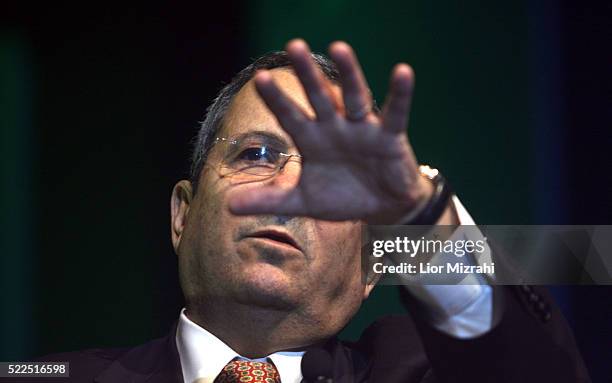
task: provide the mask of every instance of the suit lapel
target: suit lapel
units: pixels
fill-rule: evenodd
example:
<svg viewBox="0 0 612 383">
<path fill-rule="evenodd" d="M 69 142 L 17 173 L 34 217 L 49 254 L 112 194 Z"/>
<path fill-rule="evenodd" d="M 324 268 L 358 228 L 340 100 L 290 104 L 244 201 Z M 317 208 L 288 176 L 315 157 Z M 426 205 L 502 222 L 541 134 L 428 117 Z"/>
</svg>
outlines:
<svg viewBox="0 0 612 383">
<path fill-rule="evenodd" d="M 176 328 L 177 324 L 176 321 L 170 332 L 166 337 L 154 340 L 142 345 L 131 349 L 116 360 L 106 369 L 93 380 L 98 383 L 112 383 L 131 382 L 136 383 L 140 382 L 155 383 L 170 382 L 183 383 L 181 366 L 176 344 Z"/>
<path fill-rule="evenodd" d="M 334 337 L 327 341 L 323 347 L 325 349 L 329 352 L 333 360 L 333 372 L 334 382 L 339 383 L 355 383 L 367 381 L 368 367 L 367 359 L 360 353 L 344 345 L 341 341 Z"/>
</svg>

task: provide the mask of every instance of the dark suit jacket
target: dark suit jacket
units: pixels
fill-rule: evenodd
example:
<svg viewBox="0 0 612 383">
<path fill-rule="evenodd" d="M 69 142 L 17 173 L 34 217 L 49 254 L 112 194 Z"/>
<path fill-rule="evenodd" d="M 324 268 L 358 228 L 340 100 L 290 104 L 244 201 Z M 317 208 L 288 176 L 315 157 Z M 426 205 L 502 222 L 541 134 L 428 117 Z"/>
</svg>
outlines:
<svg viewBox="0 0 612 383">
<path fill-rule="evenodd" d="M 419 382 L 423 383 L 440 382 L 585 382 L 590 381 L 567 324 L 544 288 L 526 286 L 494 287 L 495 327 L 488 333 L 473 340 L 459 340 L 437 331 L 416 315 L 383 317 L 364 331 L 359 341 L 351 343 L 330 339 L 324 346 L 334 358 L 334 382 Z M 176 324 L 166 337 L 130 349 L 95 349 L 77 352 L 50 355 L 37 360 L 70 362 L 70 382 L 118 383 L 123 382 L 182 382 L 182 373 L 175 340 Z M 413 309 L 420 304 L 406 294 L 404 298 L 408 307 Z"/>
</svg>

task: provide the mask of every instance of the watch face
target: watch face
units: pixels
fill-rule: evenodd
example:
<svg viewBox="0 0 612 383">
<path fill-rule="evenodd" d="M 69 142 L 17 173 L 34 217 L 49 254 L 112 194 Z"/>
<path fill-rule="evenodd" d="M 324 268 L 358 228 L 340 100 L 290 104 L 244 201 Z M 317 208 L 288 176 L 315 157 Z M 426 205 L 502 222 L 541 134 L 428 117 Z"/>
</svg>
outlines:
<svg viewBox="0 0 612 383">
<path fill-rule="evenodd" d="M 427 165 L 420 165 L 419 167 L 419 171 L 420 173 L 428 178 L 433 180 L 435 178 L 439 175 L 439 171 L 438 170 Z"/>
</svg>

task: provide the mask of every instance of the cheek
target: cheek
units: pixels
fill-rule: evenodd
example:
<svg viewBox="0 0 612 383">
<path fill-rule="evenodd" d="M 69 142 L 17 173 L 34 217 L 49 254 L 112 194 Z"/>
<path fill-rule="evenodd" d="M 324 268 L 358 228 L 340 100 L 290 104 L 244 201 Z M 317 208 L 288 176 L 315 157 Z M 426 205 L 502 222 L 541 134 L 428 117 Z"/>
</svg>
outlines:
<svg viewBox="0 0 612 383">
<path fill-rule="evenodd" d="M 194 199 L 189 216 L 187 224 L 188 227 L 189 241 L 194 252 L 201 255 L 208 254 L 211 250 L 216 251 L 215 247 L 219 245 L 223 246 L 230 236 L 229 210 L 225 209 L 224 193 L 218 188 L 218 184 L 212 182 L 203 176 L 200 181 L 200 187 Z"/>
<path fill-rule="evenodd" d="M 340 222 L 318 221 L 315 226 L 317 232 L 317 236 L 316 252 L 321 259 L 322 267 L 333 273 L 335 277 L 345 281 L 356 276 L 360 276 L 361 268 L 361 249 L 360 245 L 361 225 L 352 223 Z"/>
<path fill-rule="evenodd" d="M 316 226 L 318 246 L 316 250 L 317 256 L 320 260 L 318 266 L 321 276 L 316 282 L 320 289 L 320 299 L 313 306 L 315 310 L 319 310 L 318 315 L 323 315 L 328 318 L 330 326 L 338 330 L 346 324 L 359 308 L 363 299 L 363 285 L 361 265 L 361 248 L 360 243 L 361 225 L 349 223 L 317 222 Z"/>
<path fill-rule="evenodd" d="M 317 232 L 317 236 L 319 239 L 319 243 L 324 244 L 330 249 L 335 248 L 340 249 L 343 253 L 352 253 L 360 248 L 361 226 L 359 223 L 347 222 L 316 221 L 315 227 Z"/>
</svg>

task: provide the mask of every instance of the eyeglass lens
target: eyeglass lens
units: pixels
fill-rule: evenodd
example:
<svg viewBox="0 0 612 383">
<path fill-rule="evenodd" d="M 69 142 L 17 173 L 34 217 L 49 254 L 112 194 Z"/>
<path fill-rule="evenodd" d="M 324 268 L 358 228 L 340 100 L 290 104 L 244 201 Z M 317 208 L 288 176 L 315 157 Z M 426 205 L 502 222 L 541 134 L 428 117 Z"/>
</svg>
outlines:
<svg viewBox="0 0 612 383">
<path fill-rule="evenodd" d="M 283 153 L 272 143 L 261 137 L 249 137 L 240 140 L 232 141 L 219 141 L 225 143 L 226 151 L 222 163 L 222 171 L 226 174 L 233 172 L 237 172 L 259 176 L 270 176 L 275 174 L 278 170 L 284 166 L 291 156 Z"/>
</svg>

